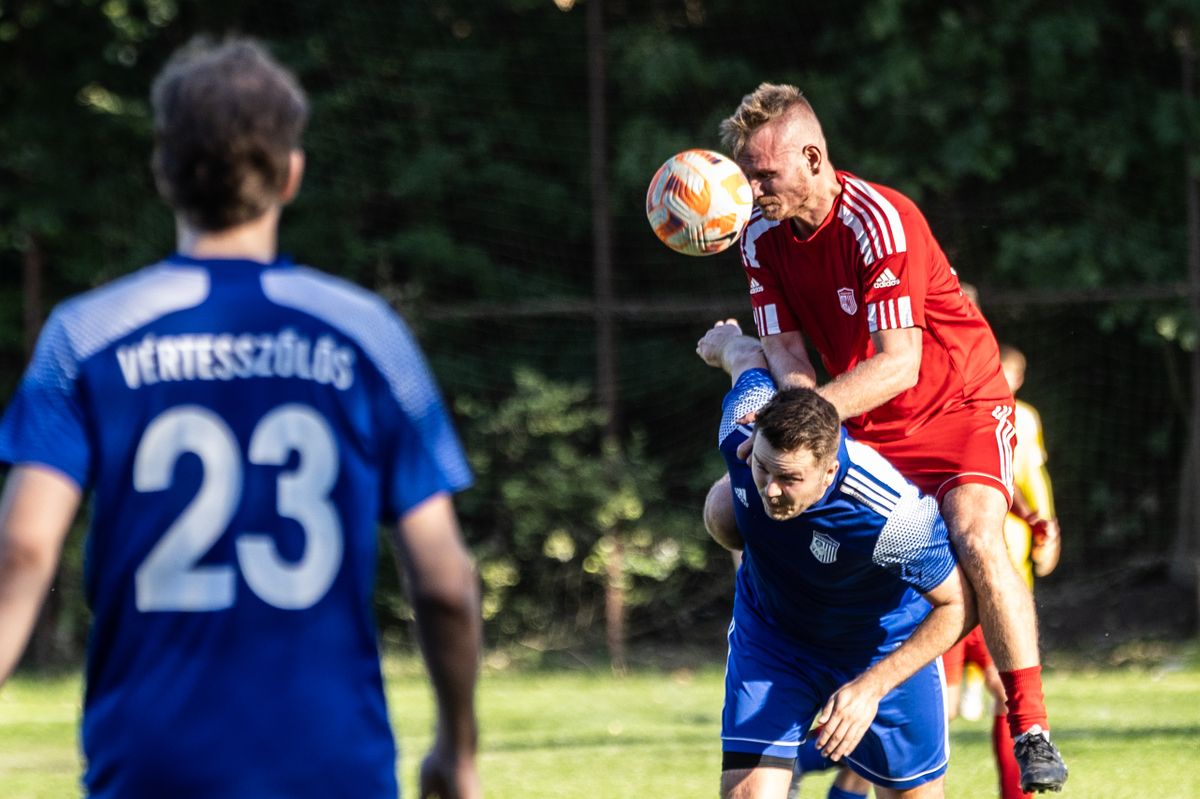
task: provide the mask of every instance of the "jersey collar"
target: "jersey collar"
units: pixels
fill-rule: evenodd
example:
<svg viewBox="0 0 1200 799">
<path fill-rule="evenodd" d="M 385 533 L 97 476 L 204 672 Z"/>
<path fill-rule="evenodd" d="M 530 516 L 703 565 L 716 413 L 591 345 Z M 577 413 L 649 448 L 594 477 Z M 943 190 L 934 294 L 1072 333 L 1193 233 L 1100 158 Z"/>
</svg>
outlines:
<svg viewBox="0 0 1200 799">
<path fill-rule="evenodd" d="M 174 252 L 165 259 L 165 263 L 178 266 L 198 266 L 213 270 L 237 269 L 258 271 L 270 268 L 279 268 L 292 266 L 293 262 L 290 256 L 286 254 L 279 254 L 272 262 L 266 262 L 248 259 L 226 258 L 198 258 L 182 254 L 178 252 Z"/>
</svg>

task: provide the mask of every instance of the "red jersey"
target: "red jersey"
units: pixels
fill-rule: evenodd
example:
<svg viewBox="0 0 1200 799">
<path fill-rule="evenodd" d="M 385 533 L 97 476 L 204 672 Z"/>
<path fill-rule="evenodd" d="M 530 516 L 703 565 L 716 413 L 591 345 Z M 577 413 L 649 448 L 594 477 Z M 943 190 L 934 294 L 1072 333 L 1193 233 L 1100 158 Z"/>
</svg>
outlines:
<svg viewBox="0 0 1200 799">
<path fill-rule="evenodd" d="M 900 193 L 840 171 L 836 174 L 842 189 L 830 214 L 812 235 L 802 240 L 790 223 L 766 220 L 756 208 L 740 242 L 759 336 L 798 331 L 815 347 L 831 377 L 847 372 L 877 352 L 870 335 L 879 330 L 922 327 L 922 356 L 918 384 L 880 406 L 845 423 L 854 437 L 867 442 L 895 441 L 911 436 L 933 418 L 948 411 L 1013 402 L 1001 370 L 995 336 L 977 308 L 963 294 L 956 276 L 916 204 Z"/>
</svg>

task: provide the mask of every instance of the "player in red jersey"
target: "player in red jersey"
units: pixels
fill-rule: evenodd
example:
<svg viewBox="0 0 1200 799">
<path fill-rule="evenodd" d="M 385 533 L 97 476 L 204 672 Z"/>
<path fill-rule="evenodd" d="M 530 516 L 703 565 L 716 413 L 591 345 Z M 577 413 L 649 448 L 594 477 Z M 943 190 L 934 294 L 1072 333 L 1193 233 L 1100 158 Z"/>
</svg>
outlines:
<svg viewBox="0 0 1200 799">
<path fill-rule="evenodd" d="M 803 94 L 793 86 L 762 84 L 720 125 L 723 144 L 749 178 L 757 207 L 742 237 L 741 246 L 757 328 L 772 372 L 780 386 L 816 386 L 816 375 L 805 344 L 813 344 L 832 379 L 819 392 L 836 406 L 852 436 L 876 448 L 921 489 L 938 497 L 961 561 L 976 590 L 981 621 L 1008 697 L 1008 719 L 1025 790 L 1060 790 L 1068 771 L 1050 740 L 1042 690 L 1035 613 L 1031 593 L 1008 559 L 1002 525 L 1012 498 L 1013 399 L 1001 371 L 995 338 L 979 311 L 963 296 L 956 276 L 918 208 L 906 196 L 832 167 L 819 121 Z"/>
<path fill-rule="evenodd" d="M 1014 505 L 1005 522 L 1005 537 L 1010 557 L 1027 585 L 1032 586 L 1034 576 L 1045 577 L 1057 566 L 1061 547 L 1061 537 L 1055 513 L 1051 482 L 1045 466 L 1046 455 L 1040 418 L 1036 410 L 1027 403 L 1017 399 L 1014 423 L 1018 430 L 1019 444 L 1014 453 Z M 992 742 L 998 770 L 1000 799 L 1030 799 L 1030 794 L 1021 790 L 1018 765 L 1013 756 L 1011 736 L 1002 716 L 1004 705 L 1004 691 L 980 630 L 976 628 L 943 655 L 943 668 L 947 684 L 947 706 L 952 720 L 957 714 L 967 664 L 975 664 L 982 673 L 987 690 L 995 698 L 996 714 L 992 728 Z M 1000 348 L 1001 365 L 1009 388 L 1015 396 L 1024 381 L 1026 358 L 1017 348 L 1003 344 Z"/>
</svg>

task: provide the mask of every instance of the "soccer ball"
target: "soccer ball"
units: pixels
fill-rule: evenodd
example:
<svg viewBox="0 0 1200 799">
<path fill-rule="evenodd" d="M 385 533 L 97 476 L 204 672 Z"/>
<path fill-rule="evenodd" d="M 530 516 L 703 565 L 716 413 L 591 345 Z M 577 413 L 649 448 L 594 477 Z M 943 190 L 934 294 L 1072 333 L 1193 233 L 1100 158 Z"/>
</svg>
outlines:
<svg viewBox="0 0 1200 799">
<path fill-rule="evenodd" d="M 661 166 L 652 179 L 646 197 L 646 212 L 649 223 L 659 239 L 676 252 L 698 256 L 708 255 L 724 251 L 736 242 L 750 217 L 752 206 L 752 193 L 749 183 L 736 163 L 717 152 L 692 148 L 674 155 Z"/>
</svg>

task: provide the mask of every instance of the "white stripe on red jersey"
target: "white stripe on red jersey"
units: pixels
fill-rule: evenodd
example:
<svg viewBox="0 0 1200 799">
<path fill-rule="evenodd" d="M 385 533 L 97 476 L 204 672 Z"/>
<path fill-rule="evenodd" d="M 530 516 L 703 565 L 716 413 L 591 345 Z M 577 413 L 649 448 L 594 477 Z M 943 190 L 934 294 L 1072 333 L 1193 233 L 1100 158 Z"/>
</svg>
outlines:
<svg viewBox="0 0 1200 799">
<path fill-rule="evenodd" d="M 844 185 L 849 197 L 854 199 L 854 203 L 870 208 L 884 234 L 891 243 L 890 252 L 900 253 L 907 251 L 907 241 L 899 213 L 892 203 L 869 184 L 859 178 L 847 177 Z M 878 219 L 879 212 L 885 219 Z"/>
<path fill-rule="evenodd" d="M 1013 413 L 1013 408 L 1005 405 L 998 405 L 991 414 L 998 421 L 995 433 L 1000 457 L 1002 480 L 1011 497 L 1013 489 L 1013 441 L 1016 436 L 1015 428 L 1010 418 Z"/>
<path fill-rule="evenodd" d="M 871 241 L 871 236 L 861 218 L 850 208 L 848 204 L 843 202 L 838 209 L 838 217 L 853 233 L 865 264 L 870 265 L 876 260 L 877 254 L 876 245 Z"/>
<path fill-rule="evenodd" d="M 867 311 L 868 333 L 874 333 L 882 330 L 910 328 L 914 326 L 914 322 L 910 297 L 906 295 L 901 297 L 880 302 L 867 303 Z"/>
<path fill-rule="evenodd" d="M 781 329 L 778 318 L 777 307 L 775 304 L 769 304 L 763 307 L 754 309 L 754 316 L 756 328 L 759 336 L 771 335 L 780 333 Z"/>
<path fill-rule="evenodd" d="M 751 218 L 743 234 L 742 251 L 745 264 L 752 268 L 761 268 L 757 258 L 757 239 L 763 234 L 780 223 L 776 221 L 767 220 L 761 215 L 761 210 L 756 208 L 752 213 Z"/>
<path fill-rule="evenodd" d="M 843 193 L 842 202 L 843 208 L 853 212 L 860 219 L 871 234 L 875 244 L 876 256 L 880 258 L 895 253 L 892 237 L 883 214 L 871 201 L 847 183 Z"/>
</svg>

